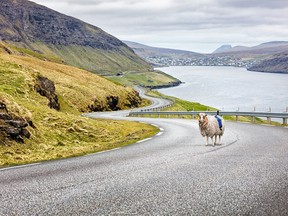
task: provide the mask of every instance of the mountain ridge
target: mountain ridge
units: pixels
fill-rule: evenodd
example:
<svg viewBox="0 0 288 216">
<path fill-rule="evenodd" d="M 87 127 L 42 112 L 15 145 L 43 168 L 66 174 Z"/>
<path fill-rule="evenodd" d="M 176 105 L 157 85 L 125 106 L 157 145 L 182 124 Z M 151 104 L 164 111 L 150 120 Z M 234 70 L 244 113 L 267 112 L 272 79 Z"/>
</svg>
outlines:
<svg viewBox="0 0 288 216">
<path fill-rule="evenodd" d="M 49 8 L 27 0 L 1 0 L 0 6 L 1 6 L 1 32 L 7 33 L 0 35 L 0 39 L 16 42 L 34 42 L 39 40 L 45 43 L 50 43 L 56 45 L 78 45 L 107 50 L 118 50 L 121 45 L 129 49 L 129 47 L 113 36 L 105 32 L 101 29 L 97 27 L 70 16 L 62 14 Z M 4 32 L 7 27 L 9 31 Z"/>
</svg>

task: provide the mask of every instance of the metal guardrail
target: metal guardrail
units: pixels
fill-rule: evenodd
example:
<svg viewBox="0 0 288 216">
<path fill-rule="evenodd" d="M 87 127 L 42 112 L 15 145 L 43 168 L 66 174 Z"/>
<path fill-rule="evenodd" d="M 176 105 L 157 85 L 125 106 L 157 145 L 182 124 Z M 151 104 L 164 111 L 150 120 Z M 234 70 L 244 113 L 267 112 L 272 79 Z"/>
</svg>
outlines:
<svg viewBox="0 0 288 216">
<path fill-rule="evenodd" d="M 255 122 L 255 118 L 258 117 L 262 117 L 267 118 L 267 120 L 270 124 L 272 118 L 278 118 L 283 119 L 283 125 L 287 125 L 288 113 L 286 112 L 281 113 L 269 112 L 255 112 L 225 111 L 221 111 L 220 110 L 219 115 L 224 116 L 236 116 L 236 121 L 238 121 L 238 116 L 243 116 L 252 117 L 252 122 Z M 131 111 L 128 116 L 135 116 L 154 115 L 158 115 L 159 118 L 162 114 L 167 116 L 172 115 L 176 115 L 180 116 L 183 115 L 190 116 L 194 117 L 194 116 L 199 114 L 200 113 L 204 113 L 212 115 L 216 115 L 217 111 L 167 111 L 148 111 L 144 110 L 140 111 Z"/>
</svg>

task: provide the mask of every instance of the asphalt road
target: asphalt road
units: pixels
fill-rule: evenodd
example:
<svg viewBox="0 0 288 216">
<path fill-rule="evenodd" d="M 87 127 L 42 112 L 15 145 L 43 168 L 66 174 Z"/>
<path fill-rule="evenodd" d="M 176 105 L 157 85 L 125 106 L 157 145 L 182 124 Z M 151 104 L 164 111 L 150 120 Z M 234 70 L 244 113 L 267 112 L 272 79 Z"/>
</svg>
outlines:
<svg viewBox="0 0 288 216">
<path fill-rule="evenodd" d="M 222 140 L 222 145 L 214 147 L 205 145 L 205 139 L 201 137 L 196 120 L 170 119 L 128 118 L 133 120 L 156 124 L 162 132 L 151 138 L 122 148 L 86 156 L 4 169 L 0 169 L 0 215 L 288 215 L 288 128 L 274 127 L 230 122 L 226 122 L 226 130 Z M 121 119 L 128 111 L 113 113 L 90 114 L 89 116 Z M 167 102 L 157 101 L 161 104 Z"/>
</svg>

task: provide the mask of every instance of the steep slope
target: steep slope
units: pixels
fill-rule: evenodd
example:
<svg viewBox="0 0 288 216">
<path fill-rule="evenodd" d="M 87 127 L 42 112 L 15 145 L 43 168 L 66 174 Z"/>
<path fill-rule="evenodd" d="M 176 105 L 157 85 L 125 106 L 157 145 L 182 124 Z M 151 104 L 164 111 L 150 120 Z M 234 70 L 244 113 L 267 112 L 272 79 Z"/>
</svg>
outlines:
<svg viewBox="0 0 288 216">
<path fill-rule="evenodd" d="M 114 74 L 120 71 L 133 70 L 146 70 L 151 67 L 136 55 L 128 46 L 116 38 L 108 34 L 99 28 L 86 23 L 74 18 L 64 15 L 45 7 L 26 0 L 1 0 L 0 5 L 0 40 L 7 41 L 29 48 L 38 52 L 57 56 L 64 60 L 65 63 L 89 70 L 101 74 Z"/>
<path fill-rule="evenodd" d="M 1 75 L 0 86 L 0 167 L 8 165 L 75 156 L 126 145 L 151 135 L 157 132 L 156 128 L 144 124 L 105 120 L 92 120 L 80 116 L 81 112 L 96 110 L 114 110 L 135 107 L 139 106 L 143 101 L 133 89 L 115 84 L 92 73 L 74 67 L 42 60 L 31 56 L 31 50 L 26 54 L 22 48 L 21 53 L 11 45 L 0 43 L 0 71 Z"/>
</svg>

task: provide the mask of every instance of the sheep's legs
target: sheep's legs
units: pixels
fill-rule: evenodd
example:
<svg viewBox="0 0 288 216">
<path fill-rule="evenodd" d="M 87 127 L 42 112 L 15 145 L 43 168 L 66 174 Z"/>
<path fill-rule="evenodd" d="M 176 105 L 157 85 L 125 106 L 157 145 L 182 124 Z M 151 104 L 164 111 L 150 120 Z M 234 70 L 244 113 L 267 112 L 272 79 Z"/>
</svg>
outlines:
<svg viewBox="0 0 288 216">
<path fill-rule="evenodd" d="M 217 145 L 217 135 L 213 136 L 215 137 L 214 145 Z"/>
<path fill-rule="evenodd" d="M 210 137 L 206 136 L 206 145 L 209 145 L 209 138 Z"/>
<path fill-rule="evenodd" d="M 211 137 L 210 138 L 212 142 L 212 146 L 216 145 L 220 145 L 221 141 L 221 136 L 219 135 L 215 135 Z M 210 137 L 206 136 L 206 145 L 209 145 L 209 138 Z M 219 137 L 218 139 L 218 143 L 217 141 L 217 137 Z"/>
</svg>

